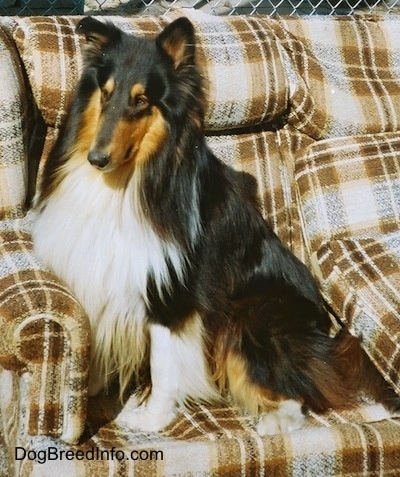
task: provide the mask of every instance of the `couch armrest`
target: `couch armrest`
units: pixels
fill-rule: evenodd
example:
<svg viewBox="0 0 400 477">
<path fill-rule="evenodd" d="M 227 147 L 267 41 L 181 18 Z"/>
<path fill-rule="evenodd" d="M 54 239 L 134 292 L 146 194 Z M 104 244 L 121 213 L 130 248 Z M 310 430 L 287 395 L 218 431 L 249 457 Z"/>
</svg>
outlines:
<svg viewBox="0 0 400 477">
<path fill-rule="evenodd" d="M 325 299 L 336 314 L 353 335 L 359 338 L 364 349 L 386 381 L 390 383 L 400 396 L 400 236 L 398 232 L 376 238 L 345 238 L 323 242 L 313 258 L 313 264 L 317 272 Z"/>
<path fill-rule="evenodd" d="M 86 416 L 87 383 L 89 356 L 89 326 L 86 314 L 77 301 L 60 281 L 52 274 L 42 267 L 32 253 L 32 240 L 28 231 L 8 228 L 0 231 L 0 337 L 0 364 L 3 368 L 17 372 L 28 372 L 28 400 L 26 404 L 28 433 L 32 435 L 46 435 L 60 438 L 69 443 L 75 443 L 82 433 Z"/>
</svg>

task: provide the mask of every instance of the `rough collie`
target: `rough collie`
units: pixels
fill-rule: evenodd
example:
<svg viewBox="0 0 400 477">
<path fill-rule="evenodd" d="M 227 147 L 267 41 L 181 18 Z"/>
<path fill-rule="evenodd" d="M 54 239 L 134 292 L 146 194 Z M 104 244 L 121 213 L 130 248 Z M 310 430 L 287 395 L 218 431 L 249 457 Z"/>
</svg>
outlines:
<svg viewBox="0 0 400 477">
<path fill-rule="evenodd" d="M 88 313 L 92 331 L 91 366 L 89 393 L 94 395 L 118 378 L 122 396 L 130 383 L 136 383 L 139 407 L 121 414 L 120 421 L 134 429 L 157 431 L 171 423 L 179 407 L 193 401 L 214 402 L 225 396 L 257 419 L 257 430 L 262 435 L 301 428 L 306 407 L 317 411 L 350 403 L 362 360 L 356 341 L 341 333 L 334 338 L 329 335 L 330 320 L 310 271 L 283 245 L 259 213 L 251 181 L 218 161 L 206 144 L 203 128 L 205 104 L 200 73 L 195 63 L 195 38 L 193 25 L 183 17 L 171 23 L 153 40 L 127 35 L 113 25 L 88 17 L 78 23 L 77 32 L 85 35 L 84 66 L 67 118 L 45 167 L 43 180 L 35 201 L 34 243 L 37 256 L 70 286 Z"/>
</svg>

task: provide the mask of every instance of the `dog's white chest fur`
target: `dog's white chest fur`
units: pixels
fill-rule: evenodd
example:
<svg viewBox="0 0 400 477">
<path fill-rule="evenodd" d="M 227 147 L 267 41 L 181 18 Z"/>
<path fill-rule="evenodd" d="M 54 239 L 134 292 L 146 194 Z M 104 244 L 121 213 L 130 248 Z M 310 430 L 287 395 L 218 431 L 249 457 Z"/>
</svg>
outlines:
<svg viewBox="0 0 400 477">
<path fill-rule="evenodd" d="M 159 289 L 169 281 L 169 273 L 166 261 L 172 263 L 178 275 L 182 272 L 183 260 L 177 247 L 159 239 L 148 225 L 140 221 L 135 212 L 134 194 L 129 185 L 125 190 L 109 188 L 104 182 L 102 175 L 89 165 L 84 164 L 69 173 L 47 203 L 42 212 L 35 218 L 33 231 L 35 252 L 45 265 L 66 282 L 87 312 L 92 325 L 94 349 L 99 348 L 97 354 L 116 353 L 111 336 L 114 332 L 121 337 L 118 327 L 136 340 L 137 358 L 140 362 L 143 337 L 143 322 L 145 318 L 146 292 L 149 272 L 153 275 Z M 110 364 L 111 370 L 121 364 Z M 100 369 L 109 365 L 96 364 Z M 94 350 L 94 361 L 99 361 Z M 141 363 L 130 363 L 135 367 Z M 132 349 L 131 341 L 127 348 Z M 119 347 L 125 346 L 121 341 Z"/>
<path fill-rule="evenodd" d="M 166 259 L 170 260 L 179 273 L 182 265 L 181 256 L 176 246 L 161 241 L 146 223 L 140 223 L 135 211 L 133 192 L 128 190 L 111 189 L 104 184 L 101 173 L 92 170 L 91 166 L 83 165 L 68 175 L 46 205 L 43 211 L 35 220 L 34 229 L 35 251 L 45 264 L 70 285 L 90 315 L 94 316 L 98 313 L 102 302 L 108 302 L 116 299 L 120 302 L 131 302 L 135 295 L 146 301 L 147 274 L 152 273 L 159 287 L 168 282 L 169 277 Z M 129 300 L 122 298 L 129 296 Z"/>
</svg>

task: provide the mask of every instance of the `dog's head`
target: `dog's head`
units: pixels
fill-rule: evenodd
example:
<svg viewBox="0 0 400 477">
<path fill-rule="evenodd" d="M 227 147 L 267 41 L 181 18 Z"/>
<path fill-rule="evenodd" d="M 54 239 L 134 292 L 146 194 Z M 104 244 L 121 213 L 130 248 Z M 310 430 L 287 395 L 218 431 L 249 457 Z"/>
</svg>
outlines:
<svg viewBox="0 0 400 477">
<path fill-rule="evenodd" d="M 194 70 L 194 28 L 188 19 L 182 17 L 168 25 L 154 40 L 128 35 L 112 24 L 99 21 L 91 17 L 85 17 L 77 26 L 77 32 L 85 36 L 84 65 L 76 96 L 79 102 L 79 114 L 81 121 L 75 146 L 80 155 L 84 155 L 93 166 L 105 172 L 112 171 L 123 165 L 130 168 L 156 155 L 169 139 L 172 125 L 180 121 L 185 121 L 184 112 L 199 93 L 198 81 L 192 80 Z"/>
</svg>

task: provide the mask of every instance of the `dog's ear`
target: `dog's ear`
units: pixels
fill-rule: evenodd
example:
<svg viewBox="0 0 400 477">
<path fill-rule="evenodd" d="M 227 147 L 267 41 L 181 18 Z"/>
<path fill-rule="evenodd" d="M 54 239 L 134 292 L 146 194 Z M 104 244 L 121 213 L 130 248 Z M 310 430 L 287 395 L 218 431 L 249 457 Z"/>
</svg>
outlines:
<svg viewBox="0 0 400 477">
<path fill-rule="evenodd" d="M 172 59 L 175 69 L 178 69 L 180 65 L 194 64 L 195 40 L 194 27 L 190 21 L 185 17 L 181 17 L 171 23 L 160 33 L 156 39 L 156 43 L 158 47 Z"/>
<path fill-rule="evenodd" d="M 105 23 L 92 17 L 85 17 L 76 25 L 76 33 L 85 35 L 86 42 L 85 53 L 89 55 L 89 56 L 98 54 L 104 47 L 104 46 L 113 41 L 117 41 L 121 35 L 121 31 L 110 22 Z"/>
</svg>

